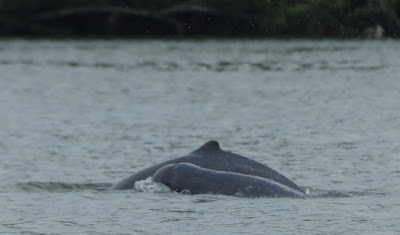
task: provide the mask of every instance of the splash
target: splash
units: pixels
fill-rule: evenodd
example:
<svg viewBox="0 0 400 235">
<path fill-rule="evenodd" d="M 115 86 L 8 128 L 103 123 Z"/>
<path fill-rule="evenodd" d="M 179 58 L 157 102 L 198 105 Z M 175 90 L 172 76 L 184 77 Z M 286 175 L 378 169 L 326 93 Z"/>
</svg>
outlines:
<svg viewBox="0 0 400 235">
<path fill-rule="evenodd" d="M 168 187 L 163 184 L 155 182 L 152 179 L 152 177 L 148 177 L 147 179 L 135 182 L 134 189 L 141 192 L 154 192 L 158 193 L 171 192 L 171 191 Z"/>
</svg>

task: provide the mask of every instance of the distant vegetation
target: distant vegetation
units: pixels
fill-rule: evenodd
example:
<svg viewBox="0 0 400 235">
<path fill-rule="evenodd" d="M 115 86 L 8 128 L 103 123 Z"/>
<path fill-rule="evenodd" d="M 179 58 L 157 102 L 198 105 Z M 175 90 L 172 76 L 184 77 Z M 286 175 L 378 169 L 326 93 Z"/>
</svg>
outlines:
<svg viewBox="0 0 400 235">
<path fill-rule="evenodd" d="M 182 36 L 192 37 L 196 36 L 253 37 L 310 37 L 315 38 L 328 37 L 333 38 L 374 37 L 378 38 L 384 35 L 390 37 L 398 37 L 400 33 L 400 0 L 248 0 L 197 0 L 191 1 L 169 0 L 0 0 L 0 36 L 79 37 L 97 37 L 154 36 Z"/>
</svg>

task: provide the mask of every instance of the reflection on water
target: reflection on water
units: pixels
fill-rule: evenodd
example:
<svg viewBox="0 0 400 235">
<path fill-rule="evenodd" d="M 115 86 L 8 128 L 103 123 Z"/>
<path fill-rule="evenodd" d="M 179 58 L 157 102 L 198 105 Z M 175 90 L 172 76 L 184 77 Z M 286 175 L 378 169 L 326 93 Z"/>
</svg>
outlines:
<svg viewBox="0 0 400 235">
<path fill-rule="evenodd" d="M 155 61 L 143 61 L 136 64 L 117 64 L 100 62 L 98 63 L 89 63 L 73 61 L 66 61 L 62 60 L 58 61 L 47 61 L 40 63 L 36 62 L 33 60 L 10 60 L 4 59 L 0 61 L 0 65 L 20 65 L 43 66 L 61 66 L 72 67 L 95 68 L 110 68 L 118 70 L 150 69 L 157 71 L 210 71 L 215 72 L 238 71 L 248 70 L 249 71 L 298 71 L 321 70 L 330 70 L 334 71 L 341 70 L 352 70 L 356 71 L 361 70 L 373 70 L 384 69 L 387 65 L 376 64 L 378 65 L 367 65 L 363 64 L 363 61 L 322 61 L 315 63 L 306 62 L 306 63 L 299 62 L 298 63 L 286 68 L 279 65 L 279 61 L 245 62 L 247 61 L 230 62 L 226 61 L 217 61 L 213 63 L 202 62 L 184 63 L 179 64 L 175 62 L 171 61 L 153 62 Z"/>
<path fill-rule="evenodd" d="M 36 193 L 41 192 L 61 193 L 74 192 L 81 192 L 85 191 L 89 192 L 93 191 L 98 192 L 104 192 L 113 193 L 106 190 L 113 184 L 105 183 L 77 183 L 55 182 L 26 182 L 24 183 L 17 183 L 15 186 L 20 190 L 31 193 L 36 192 Z M 303 186 L 302 189 L 306 192 L 307 198 L 323 198 L 332 197 L 336 198 L 345 197 L 354 197 L 374 195 L 386 195 L 379 190 L 351 191 L 329 190 L 325 190 L 321 189 L 311 188 Z M 164 185 L 154 182 L 149 178 L 145 180 L 139 181 L 135 184 L 133 191 L 149 193 L 171 193 L 174 195 L 178 195 L 178 193 L 172 193 L 170 189 Z M 221 200 L 227 196 L 222 196 L 219 198 L 216 194 L 214 198 L 216 200 L 220 199 Z M 120 193 L 122 191 L 113 191 L 116 193 Z M 180 193 L 183 195 L 184 193 Z"/>
</svg>

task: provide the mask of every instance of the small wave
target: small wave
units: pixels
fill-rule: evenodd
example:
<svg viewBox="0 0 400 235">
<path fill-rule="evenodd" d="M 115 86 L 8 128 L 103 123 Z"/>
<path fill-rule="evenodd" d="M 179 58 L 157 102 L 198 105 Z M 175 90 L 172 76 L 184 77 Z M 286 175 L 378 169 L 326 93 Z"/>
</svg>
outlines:
<svg viewBox="0 0 400 235">
<path fill-rule="evenodd" d="M 305 53 L 324 52 L 328 52 L 349 51 L 353 51 L 358 49 L 357 47 L 341 46 L 334 46 L 328 47 L 324 46 L 320 47 L 312 46 L 308 46 L 310 47 L 299 47 L 291 48 L 284 51 L 289 54 L 292 53 Z"/>
<path fill-rule="evenodd" d="M 331 190 L 317 189 L 313 188 L 303 187 L 302 189 L 304 190 L 307 196 L 312 197 L 333 197 L 337 198 L 348 197 L 360 196 L 379 195 L 384 195 L 384 193 L 376 191 L 377 190 L 356 191 L 351 191 Z"/>
<path fill-rule="evenodd" d="M 0 65 L 12 65 L 16 64 L 27 65 L 36 65 L 37 63 L 35 61 L 27 59 L 13 60 L 6 59 L 2 59 L 1 61 L 0 59 Z"/>
<path fill-rule="evenodd" d="M 111 185 L 112 184 L 106 183 L 74 183 L 54 182 L 26 182 L 22 183 L 17 183 L 16 186 L 19 189 L 28 192 L 60 192 L 83 191 L 90 190 L 97 191 L 103 191 L 108 189 Z"/>
<path fill-rule="evenodd" d="M 151 177 L 147 177 L 149 178 L 135 182 L 134 189 L 141 192 L 153 192 L 158 193 L 171 192 L 171 191 L 168 187 L 163 184 L 159 183 L 153 181 Z"/>
</svg>

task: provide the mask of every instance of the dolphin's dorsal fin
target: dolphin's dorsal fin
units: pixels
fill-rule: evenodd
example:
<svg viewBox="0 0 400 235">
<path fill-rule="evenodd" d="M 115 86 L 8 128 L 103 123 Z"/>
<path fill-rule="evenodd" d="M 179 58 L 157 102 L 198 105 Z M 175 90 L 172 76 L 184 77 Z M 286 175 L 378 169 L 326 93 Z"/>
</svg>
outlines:
<svg viewBox="0 0 400 235">
<path fill-rule="evenodd" d="M 214 140 L 212 140 L 207 142 L 199 148 L 193 152 L 191 153 L 204 154 L 212 154 L 214 152 L 221 150 L 218 142 Z"/>
</svg>

